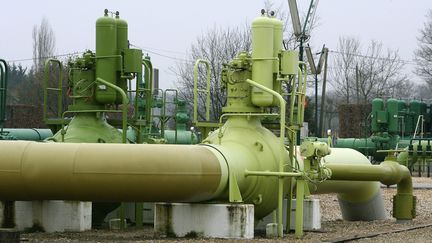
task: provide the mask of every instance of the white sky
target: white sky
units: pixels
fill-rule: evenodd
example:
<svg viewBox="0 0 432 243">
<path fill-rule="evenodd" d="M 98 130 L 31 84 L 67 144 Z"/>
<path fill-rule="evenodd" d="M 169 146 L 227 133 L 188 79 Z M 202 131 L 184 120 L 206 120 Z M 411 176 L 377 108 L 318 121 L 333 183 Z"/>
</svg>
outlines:
<svg viewBox="0 0 432 243">
<path fill-rule="evenodd" d="M 253 20 L 263 7 L 264 0 L 188 0 L 184 1 L 166 0 L 151 1 L 127 0 L 86 0 L 60 1 L 48 0 L 28 1 L 16 0 L 12 1 L 0 0 L 1 11 L 0 20 L 2 31 L 0 42 L 0 58 L 11 60 L 32 58 L 32 29 L 35 24 L 39 24 L 43 16 L 47 18 L 55 33 L 57 54 L 80 52 L 86 49 L 94 49 L 95 37 L 95 20 L 102 15 L 105 8 L 120 11 L 120 16 L 129 22 L 129 39 L 131 43 L 163 55 L 185 59 L 191 44 L 209 28 L 215 26 L 231 26 L 242 25 Z M 413 52 L 416 48 L 419 31 L 423 26 L 428 9 L 432 9 L 432 0 L 320 0 L 318 8 L 319 25 L 314 31 L 311 45 L 320 49 L 323 43 L 331 49 L 336 49 L 338 39 L 341 35 L 359 37 L 364 47 L 373 39 L 382 41 L 385 48 L 398 49 L 402 60 L 412 60 Z M 150 53 L 154 66 L 160 68 L 160 80 L 162 88 L 172 87 L 175 78 L 168 68 L 175 66 L 175 60 Z M 297 0 L 302 16 L 307 10 L 310 0 Z M 412 65 L 408 65 L 405 71 L 415 81 L 420 80 L 411 73 Z M 273 0 L 276 6 L 282 4 L 287 9 L 287 0 Z M 32 61 L 24 61 L 22 65 L 31 65 Z"/>
</svg>

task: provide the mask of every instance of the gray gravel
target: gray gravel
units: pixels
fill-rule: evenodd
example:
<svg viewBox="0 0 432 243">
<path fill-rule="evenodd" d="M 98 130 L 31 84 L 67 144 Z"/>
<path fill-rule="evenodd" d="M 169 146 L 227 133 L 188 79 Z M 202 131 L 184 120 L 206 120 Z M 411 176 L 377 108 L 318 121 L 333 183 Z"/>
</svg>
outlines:
<svg viewBox="0 0 432 243">
<path fill-rule="evenodd" d="M 261 236 L 257 235 L 253 242 L 280 242 L 284 241 L 297 242 L 319 242 L 345 237 L 351 237 L 365 235 L 378 232 L 382 232 L 401 229 L 405 229 L 410 227 L 428 224 L 432 224 L 432 190 L 428 189 L 416 190 L 414 194 L 417 196 L 417 217 L 411 222 L 402 224 L 396 223 L 395 219 L 391 218 L 392 198 L 396 192 L 396 188 L 382 188 L 387 214 L 389 219 L 380 221 L 368 222 L 351 222 L 343 221 L 340 212 L 337 200 L 336 195 L 320 195 L 312 196 L 321 200 L 322 223 L 322 232 L 306 232 L 305 236 L 301 239 L 296 239 L 293 234 L 285 236 L 284 239 L 265 239 Z M 145 229 L 137 230 L 130 229 L 123 231 L 93 230 L 92 231 L 76 233 L 40 233 L 22 234 L 22 238 L 26 241 L 33 242 L 231 242 L 234 240 L 210 239 L 177 239 L 155 238 L 151 227 L 146 227 Z M 398 233 L 387 234 L 372 238 L 357 240 L 353 242 L 432 242 L 432 227 L 429 227 L 420 229 Z M 421 183 L 432 184 L 432 178 L 414 178 L 414 183 Z"/>
</svg>

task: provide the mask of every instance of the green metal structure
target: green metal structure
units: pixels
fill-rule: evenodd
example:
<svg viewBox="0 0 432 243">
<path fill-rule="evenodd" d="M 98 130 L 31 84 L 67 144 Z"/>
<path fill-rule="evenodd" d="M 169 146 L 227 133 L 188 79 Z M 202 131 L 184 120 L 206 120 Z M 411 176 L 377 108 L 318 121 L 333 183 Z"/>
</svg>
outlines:
<svg viewBox="0 0 432 243">
<path fill-rule="evenodd" d="M 372 135 L 367 138 L 345 138 L 337 139 L 332 146 L 339 148 L 352 148 L 368 156 L 372 156 L 375 161 L 381 161 L 386 157 L 386 152 L 378 152 L 382 150 L 402 149 L 408 147 L 412 138 L 421 138 L 429 136 L 432 128 L 430 125 L 430 116 L 431 108 L 426 105 L 426 103 L 415 100 L 408 102 L 391 98 L 386 101 L 380 98 L 377 98 L 372 101 L 371 124 L 371 129 Z"/>
<path fill-rule="evenodd" d="M 197 145 L 126 144 L 126 125 L 136 126 L 145 125 L 143 119 L 133 119 L 128 123 L 126 108 L 128 103 L 126 80 L 136 77 L 138 88 L 141 82 L 142 55 L 139 50 L 125 48 L 123 36 L 125 23 L 109 17 L 106 10 L 105 15 L 97 21 L 96 40 L 96 53 L 88 52 L 70 64 L 69 80 L 74 100 L 68 111 L 61 113 L 60 121 L 61 129 L 52 139 L 66 143 L 0 142 L 0 154 L 8 154 L 0 159 L 0 183 L 9 186 L 0 188 L 0 200 L 87 200 L 101 202 L 137 201 L 144 202 L 220 202 L 253 204 L 256 221 L 276 210 L 279 237 L 284 235 L 283 216 L 287 217 L 286 233 L 290 230 L 291 203 L 294 193 L 297 200 L 295 234 L 300 238 L 303 234 L 303 199 L 313 193 L 338 193 L 344 218 L 348 220 L 374 220 L 383 218 L 384 210 L 377 181 L 387 184 L 398 184 L 398 190 L 394 200 L 393 216 L 399 220 L 410 220 L 415 217 L 415 198 L 412 193 L 412 182 L 406 167 L 398 164 L 392 156 L 380 165 L 371 165 L 363 155 L 351 149 L 330 149 L 325 143 L 305 141 L 299 148 L 296 141 L 298 131 L 303 123 L 307 71 L 304 63 L 299 62 L 297 52 L 284 50 L 282 46 L 282 22 L 264 11 L 252 24 L 252 53 L 243 52 L 222 68 L 222 81 L 227 92 L 227 104 L 218 122 L 210 123 L 209 119 L 210 93 L 208 77 L 206 89 L 202 90 L 198 88 L 197 64 L 204 63 L 208 68 L 208 62 L 199 59 L 195 68 L 194 103 L 194 123 L 210 135 Z M 108 125 L 105 113 L 114 111 L 108 108 L 122 104 L 122 133 Z M 197 97 L 201 93 L 206 94 L 205 121 L 199 121 Z M 278 122 L 277 135 L 262 125 L 262 121 L 269 118 Z M 74 117 L 66 127 L 64 118 L 67 113 L 75 113 Z M 288 198 L 287 215 L 282 215 L 283 201 Z M 144 88 L 135 92 L 152 92 Z M 210 127 L 217 127 L 216 131 L 210 131 Z"/>
</svg>

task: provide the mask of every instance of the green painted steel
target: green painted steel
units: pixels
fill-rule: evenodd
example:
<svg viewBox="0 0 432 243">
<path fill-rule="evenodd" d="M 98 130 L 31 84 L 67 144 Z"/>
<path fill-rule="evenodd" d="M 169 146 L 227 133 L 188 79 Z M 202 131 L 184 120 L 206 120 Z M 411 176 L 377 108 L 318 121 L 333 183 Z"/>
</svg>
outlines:
<svg viewBox="0 0 432 243">
<path fill-rule="evenodd" d="M 6 105 L 7 89 L 8 83 L 7 85 L 8 79 L 8 75 L 9 69 L 8 65 L 6 61 L 2 59 L 0 59 L 0 128 L 0 132 L 2 132 L 6 118 Z"/>
<path fill-rule="evenodd" d="M 222 73 L 222 84 L 225 89 L 240 89 L 228 93 L 227 105 L 218 121 L 210 125 L 210 70 L 208 62 L 201 60 L 196 61 L 194 73 L 194 123 L 201 128 L 219 127 L 199 145 L 174 145 L 126 144 L 128 93 L 123 82 L 138 76 L 136 95 L 142 103 L 135 100 L 138 114 L 130 122 L 138 142 L 142 137 L 142 127 L 151 127 L 150 119 L 145 118 L 151 110 L 152 80 L 151 62 L 137 60 L 142 58 L 142 52 L 127 48 L 127 23 L 109 16 L 106 10 L 104 16 L 96 21 L 96 54 L 89 51 L 71 63 L 70 84 L 74 101 L 70 110 L 62 113 L 61 118 L 69 114 L 76 114 L 66 127 L 62 122 L 62 129 L 51 139 L 66 143 L 0 142 L 0 154 L 8 155 L 0 158 L 0 183 L 9 186 L 0 188 L 0 200 L 84 200 L 112 202 L 126 201 L 211 202 L 254 203 L 256 220 L 277 210 L 278 236 L 283 237 L 282 210 L 284 196 L 291 199 L 295 190 L 299 209 L 296 216 L 296 237 L 303 235 L 303 199 L 311 192 L 337 192 L 347 219 L 356 219 L 359 211 L 365 214 L 367 219 L 381 218 L 385 211 L 379 196 L 379 183 L 369 181 L 381 181 L 387 184 L 398 183 L 398 192 L 395 197 L 394 216 L 398 219 L 410 219 L 415 216 L 415 199 L 412 195 L 411 179 L 406 169 L 390 159 L 378 166 L 372 166 L 362 154 L 348 149 L 335 149 L 331 152 L 326 143 L 306 142 L 298 149 L 296 145 L 296 135 L 303 122 L 307 72 L 305 64 L 295 59 L 296 53 L 289 53 L 282 50 L 282 23 L 273 17 L 267 17 L 264 12 L 252 24 L 252 54 L 244 52 L 224 67 Z M 107 123 L 105 112 L 121 112 L 122 133 Z M 198 66 L 201 62 L 207 66 L 207 80 L 205 89 L 198 89 Z M 197 121 L 198 93 L 205 93 L 205 122 Z M 186 133 L 187 118 L 184 105 L 178 112 L 176 118 L 179 122 L 177 130 Z M 386 127 L 388 113 L 381 107 L 376 107 L 377 128 Z M 278 136 L 263 126 L 262 120 L 270 118 L 280 126 Z M 290 86 L 291 90 L 286 101 L 280 88 L 282 81 Z M 121 100 L 122 110 L 109 110 L 108 106 L 118 104 Z M 288 203 L 287 218 L 291 218 L 291 205 Z M 142 64 L 147 70 L 142 83 Z M 174 135 L 177 142 L 182 139 L 178 132 Z M 374 140 L 384 143 L 382 136 Z M 373 212 L 361 210 L 371 208 Z M 289 144 L 285 146 L 286 136 Z"/>
<path fill-rule="evenodd" d="M 276 58 L 274 56 L 275 51 L 274 46 L 274 29 L 275 25 L 273 19 L 266 17 L 263 12 L 262 16 L 256 18 L 252 23 L 252 79 L 262 85 L 273 90 L 273 64 Z M 252 97 L 252 102 L 255 106 L 262 107 L 271 106 L 273 103 L 273 97 L 271 94 L 267 93 L 256 87 L 253 87 L 251 95 Z"/>
<path fill-rule="evenodd" d="M 108 10 L 105 10 L 105 14 L 96 21 L 96 77 L 107 81 L 112 84 L 117 84 L 116 72 L 119 68 L 119 57 L 117 47 L 117 35 L 116 20 L 108 15 Z M 102 104 L 109 104 L 115 102 L 117 96 L 116 91 L 112 88 L 102 84 L 97 86 L 96 91 L 96 101 Z"/>
<path fill-rule="evenodd" d="M 128 34 L 128 26 L 127 22 L 119 17 L 119 13 L 117 10 L 115 18 L 116 31 L 117 41 L 116 39 L 117 48 L 116 46 L 117 55 L 124 55 L 124 63 L 128 63 L 126 57 L 131 56 L 123 54 L 129 51 Z M 123 67 L 117 68 L 116 77 L 116 85 L 122 89 L 127 91 L 128 87 L 127 78 L 122 77 L 121 68 Z M 140 68 L 142 57 L 142 52 L 138 52 L 137 62 Z M 115 101 L 118 105 L 122 103 L 122 97 L 118 94 Z M 127 68 L 131 65 L 126 65 Z M 138 70 L 134 72 L 139 72 Z"/>
<path fill-rule="evenodd" d="M 122 133 L 112 126 L 108 124 L 104 118 L 103 119 L 103 114 L 99 114 L 99 117 L 94 115 L 93 113 L 79 113 L 74 117 L 64 131 L 60 131 L 53 136 L 51 140 L 59 142 L 78 143 L 122 143 Z"/>
<path fill-rule="evenodd" d="M 337 140 L 333 146 L 333 147 L 338 148 L 351 148 L 356 150 L 367 156 L 370 155 L 370 156 L 375 155 L 376 151 L 377 150 L 376 145 L 372 140 L 371 138 L 364 139 L 360 138 L 361 139 L 353 138 L 343 138 L 341 139 L 337 139 Z"/>
<path fill-rule="evenodd" d="M 50 129 L 45 129 L 27 128 L 29 129 L 23 128 L 4 128 L 2 134 L 8 137 L 12 140 L 21 140 L 38 141 L 42 141 L 54 135 Z M 5 139 L 5 140 L 9 140 L 10 139 Z"/>
<path fill-rule="evenodd" d="M 397 134 L 399 131 L 399 117 L 398 119 L 399 110 L 398 112 L 399 105 L 398 101 L 395 99 L 391 99 L 387 100 L 388 120 L 388 133 L 393 134 Z"/>
<path fill-rule="evenodd" d="M 272 86 L 274 91 L 278 93 L 282 93 L 282 84 L 281 80 L 278 80 L 278 76 L 280 71 L 280 59 L 278 58 L 283 49 L 283 22 L 273 16 L 269 19 L 273 22 L 273 30 L 274 34 L 273 39 L 273 58 L 274 56 L 273 65 L 273 84 Z M 273 106 L 278 106 L 279 102 L 277 98 L 273 96 Z"/>
<path fill-rule="evenodd" d="M 372 117 L 371 124 L 372 132 L 378 132 L 381 130 L 379 126 L 380 126 L 379 124 L 380 122 L 378 120 L 378 113 L 382 111 L 384 108 L 384 104 L 383 100 L 379 98 L 375 98 L 372 102 L 372 108 L 371 119 Z"/>
</svg>

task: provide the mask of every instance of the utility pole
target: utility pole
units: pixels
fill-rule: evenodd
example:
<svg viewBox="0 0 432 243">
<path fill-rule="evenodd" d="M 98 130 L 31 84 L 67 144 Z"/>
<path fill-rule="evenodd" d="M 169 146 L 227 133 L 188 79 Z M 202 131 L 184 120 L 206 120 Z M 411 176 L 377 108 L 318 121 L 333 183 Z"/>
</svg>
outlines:
<svg viewBox="0 0 432 243">
<path fill-rule="evenodd" d="M 324 111 L 326 92 L 327 73 L 328 65 L 327 67 L 328 57 L 328 48 L 323 48 L 323 53 L 320 55 L 324 55 L 325 58 L 324 65 L 323 81 L 322 88 L 321 104 L 320 111 L 319 124 L 319 128 L 318 135 L 323 136 L 323 127 L 324 115 Z"/>
<path fill-rule="evenodd" d="M 356 70 L 355 68 L 356 76 L 356 92 L 357 104 L 361 103 L 360 102 L 359 89 L 359 73 L 358 64 L 356 64 Z"/>
</svg>

